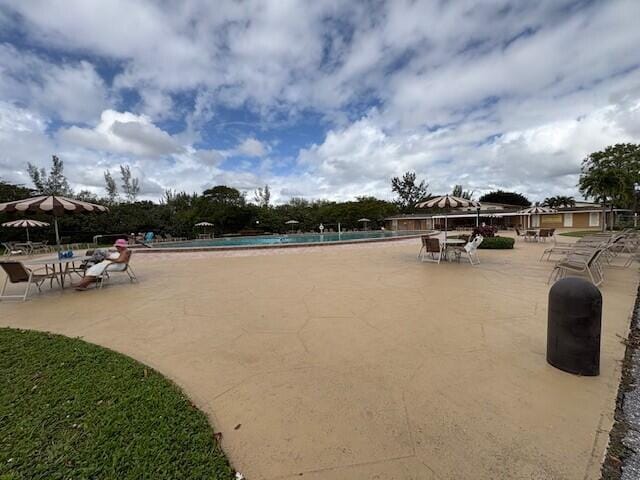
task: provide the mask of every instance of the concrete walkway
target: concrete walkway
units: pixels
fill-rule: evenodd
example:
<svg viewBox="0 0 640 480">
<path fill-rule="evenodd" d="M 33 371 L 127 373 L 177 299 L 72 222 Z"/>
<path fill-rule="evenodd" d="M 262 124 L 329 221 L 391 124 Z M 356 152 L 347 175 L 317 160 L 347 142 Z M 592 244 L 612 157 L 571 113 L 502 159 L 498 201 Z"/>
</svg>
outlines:
<svg viewBox="0 0 640 480">
<path fill-rule="evenodd" d="M 607 270 L 603 287 L 604 305 L 601 376 L 593 378 L 571 376 L 545 364 L 549 262 L 537 262 L 544 245 L 519 243 L 514 251 L 480 251 L 482 265 L 421 263 L 416 260 L 418 240 L 379 244 L 263 252 L 138 255 L 133 261 L 141 283 L 131 286 L 121 277 L 101 291 L 78 292 L 53 290 L 26 303 L 0 303 L 0 325 L 44 330 L 80 337 L 129 355 L 156 368 L 177 382 L 206 413 L 223 436 L 222 444 L 233 465 L 249 479 L 349 479 L 597 479 L 612 419 L 624 348 L 620 340 L 626 335 L 638 280 L 637 267 Z"/>
</svg>

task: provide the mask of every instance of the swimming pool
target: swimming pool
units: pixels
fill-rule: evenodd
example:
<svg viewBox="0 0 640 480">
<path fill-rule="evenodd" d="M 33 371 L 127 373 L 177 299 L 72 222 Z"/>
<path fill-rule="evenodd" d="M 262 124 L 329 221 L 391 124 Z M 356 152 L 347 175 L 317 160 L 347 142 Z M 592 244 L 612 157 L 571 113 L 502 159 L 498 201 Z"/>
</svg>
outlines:
<svg viewBox="0 0 640 480">
<path fill-rule="evenodd" d="M 153 244 L 153 248 L 170 249 L 176 249 L 228 247 L 270 247 L 306 244 L 314 244 L 349 243 L 392 239 L 415 236 L 426 232 L 404 231 L 362 231 L 358 232 L 329 233 L 321 234 L 298 234 L 228 237 L 210 239 L 160 243 Z"/>
</svg>

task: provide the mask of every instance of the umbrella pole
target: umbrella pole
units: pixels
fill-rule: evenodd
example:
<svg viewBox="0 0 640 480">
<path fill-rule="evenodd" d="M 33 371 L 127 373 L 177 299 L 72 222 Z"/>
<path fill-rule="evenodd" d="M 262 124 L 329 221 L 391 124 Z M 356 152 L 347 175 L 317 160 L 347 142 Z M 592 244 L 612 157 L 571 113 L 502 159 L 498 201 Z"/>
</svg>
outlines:
<svg viewBox="0 0 640 480">
<path fill-rule="evenodd" d="M 444 217 L 445 219 L 445 244 L 447 240 L 447 233 L 448 227 L 447 216 L 446 213 Z"/>
<path fill-rule="evenodd" d="M 54 216 L 54 221 L 56 240 L 56 244 L 58 248 L 59 251 L 60 249 L 60 242 L 59 231 L 58 226 L 57 217 Z"/>
<path fill-rule="evenodd" d="M 27 242 L 31 241 L 30 240 L 29 235 L 29 229 L 27 225 L 26 230 Z"/>
</svg>

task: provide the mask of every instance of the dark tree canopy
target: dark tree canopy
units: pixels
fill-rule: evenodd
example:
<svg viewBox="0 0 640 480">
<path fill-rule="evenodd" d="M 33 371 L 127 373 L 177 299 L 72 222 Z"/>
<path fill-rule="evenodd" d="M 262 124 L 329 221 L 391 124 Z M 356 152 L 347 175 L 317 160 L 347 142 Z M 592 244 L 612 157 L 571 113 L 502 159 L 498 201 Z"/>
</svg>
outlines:
<svg viewBox="0 0 640 480">
<path fill-rule="evenodd" d="M 245 204 L 245 196 L 237 189 L 223 185 L 219 185 L 203 191 L 203 196 L 211 200 L 211 201 L 223 204 L 241 206 Z"/>
<path fill-rule="evenodd" d="M 582 162 L 582 171 L 579 181 L 580 192 L 587 198 L 592 198 L 596 201 L 612 206 L 627 207 L 633 203 L 634 189 L 634 184 L 640 183 L 640 145 L 634 144 L 617 144 L 600 151 L 592 153 Z"/>
<path fill-rule="evenodd" d="M 523 195 L 519 193 L 515 192 L 509 192 L 501 190 L 497 190 L 486 194 L 480 197 L 479 201 L 481 202 L 500 203 L 519 206 L 527 207 L 531 205 L 531 202 Z"/>
<path fill-rule="evenodd" d="M 545 198 L 543 202 L 543 206 L 554 208 L 567 207 L 571 207 L 575 206 L 575 201 L 574 197 L 570 196 L 562 196 L 554 196 Z"/>
<path fill-rule="evenodd" d="M 0 179 L 0 203 L 2 203 L 17 200 L 31 197 L 33 194 L 32 190 L 21 185 L 17 185 L 6 182 Z"/>
</svg>

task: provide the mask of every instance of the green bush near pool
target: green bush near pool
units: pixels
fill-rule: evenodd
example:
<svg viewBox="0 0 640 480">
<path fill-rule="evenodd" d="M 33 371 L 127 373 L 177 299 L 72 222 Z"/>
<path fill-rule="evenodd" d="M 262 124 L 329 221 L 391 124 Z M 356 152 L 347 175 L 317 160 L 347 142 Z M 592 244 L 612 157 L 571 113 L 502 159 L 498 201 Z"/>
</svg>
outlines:
<svg viewBox="0 0 640 480">
<path fill-rule="evenodd" d="M 157 372 L 123 355 L 79 340 L 51 334 L 0 328 L 0 480 L 71 479 L 185 479 L 230 480 L 234 478 L 234 472 L 217 444 L 207 419 L 176 386 Z"/>
<path fill-rule="evenodd" d="M 493 236 L 495 237 L 484 237 L 483 242 L 480 244 L 479 249 L 513 249 L 515 241 L 513 238 L 507 237 Z"/>
</svg>

